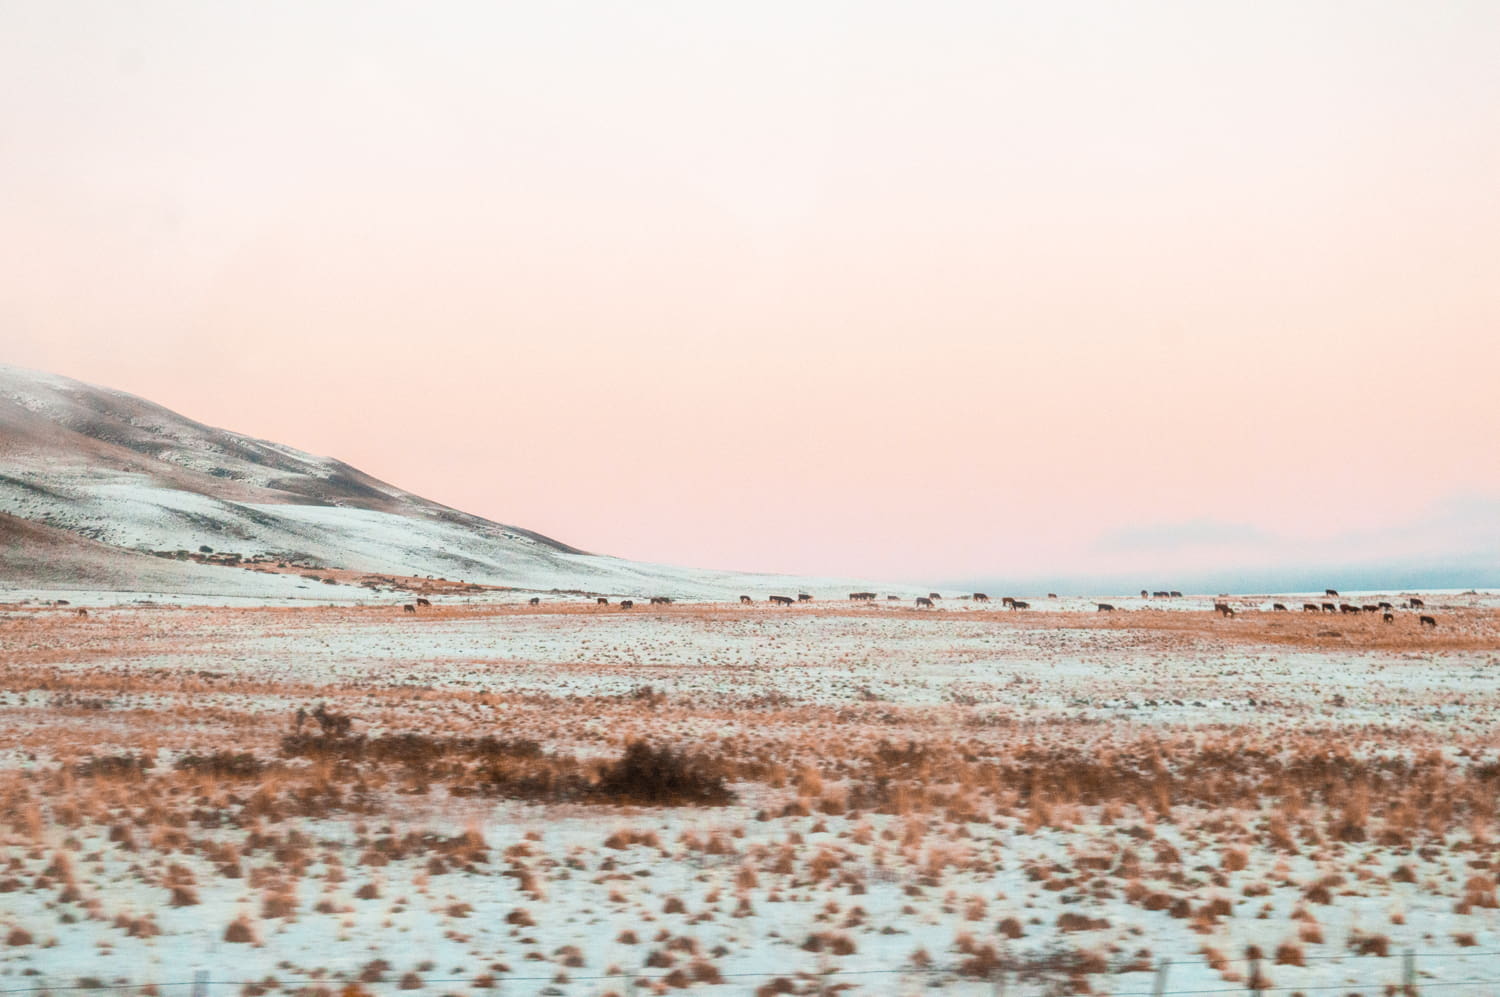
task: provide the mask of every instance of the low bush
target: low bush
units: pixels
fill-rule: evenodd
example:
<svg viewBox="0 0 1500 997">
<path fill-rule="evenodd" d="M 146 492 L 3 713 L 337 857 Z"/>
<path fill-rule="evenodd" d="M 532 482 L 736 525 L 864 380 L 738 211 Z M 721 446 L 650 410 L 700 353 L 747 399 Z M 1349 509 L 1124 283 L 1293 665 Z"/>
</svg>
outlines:
<svg viewBox="0 0 1500 997">
<path fill-rule="evenodd" d="M 249 778 L 258 776 L 266 769 L 266 764 L 247 751 L 238 753 L 223 751 L 217 751 L 209 755 L 188 754 L 179 759 L 174 766 L 177 770 L 219 778 Z"/>
<path fill-rule="evenodd" d="M 589 796 L 614 802 L 661 805 L 685 804 L 724 805 L 733 800 L 724 779 L 704 757 L 675 751 L 669 747 L 656 748 L 643 741 L 632 741 L 619 760 L 606 766 L 600 774 L 600 779 L 589 791 Z"/>
<path fill-rule="evenodd" d="M 142 776 L 145 771 L 154 767 L 154 759 L 141 755 L 122 754 L 113 756 L 90 757 L 74 767 L 75 773 L 82 777 L 133 778 Z"/>
</svg>

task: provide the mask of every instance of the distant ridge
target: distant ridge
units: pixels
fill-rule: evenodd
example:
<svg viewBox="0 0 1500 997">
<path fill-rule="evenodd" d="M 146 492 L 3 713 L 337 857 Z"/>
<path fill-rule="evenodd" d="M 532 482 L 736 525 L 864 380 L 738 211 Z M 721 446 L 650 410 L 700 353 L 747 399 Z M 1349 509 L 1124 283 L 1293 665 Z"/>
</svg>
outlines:
<svg viewBox="0 0 1500 997">
<path fill-rule="evenodd" d="M 302 559 L 329 567 L 454 579 L 524 588 L 723 597 L 746 587 L 759 591 L 796 584 L 796 579 L 677 568 L 594 555 L 534 531 L 461 512 L 388 484 L 338 460 L 205 425 L 134 395 L 42 372 L 0 364 L 0 586 L 62 585 L 200 592 L 205 584 L 240 586 L 252 572 L 210 567 L 161 556 L 208 547 L 219 551 Z"/>
</svg>

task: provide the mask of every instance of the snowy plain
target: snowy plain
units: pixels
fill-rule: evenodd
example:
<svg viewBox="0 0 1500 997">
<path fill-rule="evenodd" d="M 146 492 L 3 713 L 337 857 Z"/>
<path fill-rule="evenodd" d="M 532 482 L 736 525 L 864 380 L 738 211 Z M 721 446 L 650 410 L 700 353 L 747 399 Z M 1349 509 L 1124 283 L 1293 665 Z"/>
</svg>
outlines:
<svg viewBox="0 0 1500 997">
<path fill-rule="evenodd" d="M 35 591 L 0 606 L 6 864 L 0 890 L 0 987 L 168 984 L 208 972 L 215 993 L 389 991 L 590 995 L 652 992 L 921 994 L 1149 993 L 1165 959 L 1168 992 L 1226 992 L 1249 987 L 1253 964 L 1278 992 L 1379 994 L 1402 982 L 1404 951 L 1434 992 L 1492 993 L 1500 914 L 1496 899 L 1495 707 L 1500 697 L 1500 601 L 1490 594 L 1425 593 L 1442 626 L 1257 611 L 1219 619 L 1208 596 L 1100 615 L 1088 599 L 1019 614 L 949 598 L 939 610 L 823 599 L 789 609 L 702 602 L 628 610 L 558 595 L 533 608 L 516 592 L 451 598 L 409 615 L 388 597 L 320 606 L 273 596 L 260 605 L 142 605 L 117 594 L 71 593 L 64 608 Z M 473 792 L 471 774 L 406 759 L 336 778 L 325 764 L 283 754 L 296 712 L 319 703 L 352 717 L 356 734 L 460 739 L 489 734 L 535 742 L 545 758 L 605 766 L 637 738 L 718 760 L 735 799 L 719 805 L 667 805 Z M 264 768 L 255 775 L 195 774 L 177 764 L 215 751 L 250 753 Z M 148 771 L 90 771 L 103 758 L 150 759 Z M 1146 788 L 1113 791 L 1090 765 L 1102 767 Z"/>
</svg>

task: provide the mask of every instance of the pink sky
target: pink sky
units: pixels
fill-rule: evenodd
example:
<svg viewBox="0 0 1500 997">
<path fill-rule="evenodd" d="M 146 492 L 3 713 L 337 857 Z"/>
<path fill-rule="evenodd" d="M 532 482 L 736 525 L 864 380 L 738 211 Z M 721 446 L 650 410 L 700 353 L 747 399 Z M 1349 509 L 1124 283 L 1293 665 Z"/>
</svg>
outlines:
<svg viewBox="0 0 1500 997">
<path fill-rule="evenodd" d="M 1404 558 L 1500 551 L 1484 510 L 1500 493 L 1500 61 L 1500 4 L 1112 3 L 1049 4 L 454 5 L 17 3 L 0 8 L 0 360 L 129 390 L 202 421 L 337 457 L 428 497 L 603 553 L 703 566 L 929 579 L 1204 568 L 1231 558 Z"/>
</svg>

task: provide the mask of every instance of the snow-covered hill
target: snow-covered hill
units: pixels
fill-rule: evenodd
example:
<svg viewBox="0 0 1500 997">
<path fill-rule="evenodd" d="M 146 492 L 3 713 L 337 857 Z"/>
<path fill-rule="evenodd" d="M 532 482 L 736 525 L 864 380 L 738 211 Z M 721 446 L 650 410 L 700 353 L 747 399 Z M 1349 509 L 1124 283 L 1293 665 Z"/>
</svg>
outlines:
<svg viewBox="0 0 1500 997">
<path fill-rule="evenodd" d="M 719 598 L 813 586 L 831 594 L 849 583 L 676 568 L 589 554 L 527 529 L 492 522 L 427 500 L 371 477 L 339 461 L 203 425 L 136 396 L 50 374 L 0 365 L 0 513 L 14 518 L 0 520 L 0 588 L 33 585 L 241 594 L 246 585 L 279 586 L 272 576 L 163 558 L 161 552 L 212 550 L 299 560 L 332 568 L 454 579 L 532 589 L 574 589 L 607 593 Z"/>
</svg>

